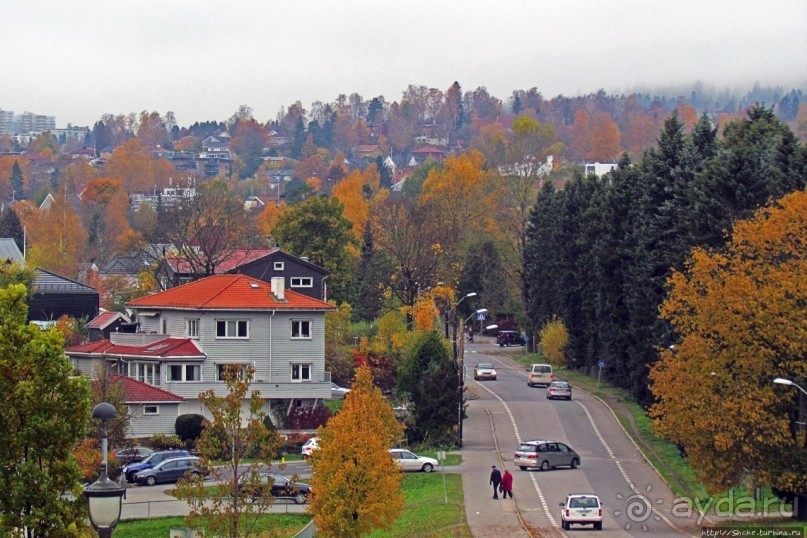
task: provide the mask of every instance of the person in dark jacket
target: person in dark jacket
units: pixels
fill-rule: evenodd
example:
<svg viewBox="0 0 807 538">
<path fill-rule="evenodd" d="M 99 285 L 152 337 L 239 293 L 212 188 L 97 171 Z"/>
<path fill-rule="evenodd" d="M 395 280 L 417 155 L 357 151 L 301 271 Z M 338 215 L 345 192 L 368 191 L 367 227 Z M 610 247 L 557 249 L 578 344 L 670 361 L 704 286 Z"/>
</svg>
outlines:
<svg viewBox="0 0 807 538">
<path fill-rule="evenodd" d="M 513 477 L 509 470 L 505 470 L 501 480 L 501 487 L 503 495 L 503 499 L 507 499 L 508 493 L 511 499 L 513 498 L 512 491 Z"/>
<path fill-rule="evenodd" d="M 498 499 L 498 489 L 502 479 L 502 475 L 495 465 L 493 465 L 489 483 L 493 485 L 493 499 Z"/>
</svg>

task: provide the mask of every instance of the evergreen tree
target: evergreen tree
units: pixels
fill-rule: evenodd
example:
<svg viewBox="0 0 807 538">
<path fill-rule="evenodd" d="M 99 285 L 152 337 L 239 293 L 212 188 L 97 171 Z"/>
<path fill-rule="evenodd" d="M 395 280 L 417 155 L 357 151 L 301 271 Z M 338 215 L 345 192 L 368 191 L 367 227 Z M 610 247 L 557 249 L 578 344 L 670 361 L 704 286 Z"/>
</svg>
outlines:
<svg viewBox="0 0 807 538">
<path fill-rule="evenodd" d="M 391 264 L 382 253 L 375 246 L 375 241 L 372 227 L 369 222 L 365 227 L 361 255 L 351 288 L 353 292 L 353 319 L 359 321 L 372 321 L 381 315 L 384 304 L 383 290 L 389 281 L 392 270 Z"/>
<path fill-rule="evenodd" d="M 24 199 L 23 186 L 24 186 L 23 175 L 22 171 L 19 165 L 18 161 L 15 160 L 12 168 L 12 172 L 10 178 L 10 182 L 12 187 L 15 200 L 20 200 Z"/>
<path fill-rule="evenodd" d="M 24 231 L 20 220 L 15 211 L 10 207 L 6 207 L 4 211 L 0 215 L 0 237 L 5 238 L 13 238 L 21 253 L 25 251 L 24 240 Z"/>
<path fill-rule="evenodd" d="M 694 244 L 719 248 L 723 243 L 733 220 L 746 218 L 757 208 L 771 199 L 780 197 L 787 193 L 804 188 L 807 180 L 807 161 L 805 157 L 805 147 L 799 143 L 791 131 L 774 116 L 771 110 L 761 106 L 757 106 L 748 111 L 748 118 L 731 122 L 726 127 L 722 144 L 709 165 L 693 182 L 687 196 L 693 202 L 688 218 Z"/>
<path fill-rule="evenodd" d="M 385 157 L 378 155 L 375 160 L 375 165 L 380 175 L 380 184 L 381 188 L 389 189 L 392 186 L 393 180 L 392 170 L 385 165 Z"/>
<path fill-rule="evenodd" d="M 457 440 L 455 430 L 458 425 L 459 396 L 458 389 L 458 373 L 457 366 L 451 356 L 446 342 L 434 330 L 421 334 L 414 345 L 402 368 L 399 378 L 398 386 L 400 390 L 408 394 L 410 400 L 414 405 L 414 426 L 406 431 L 410 442 L 434 445 L 454 444 Z"/>
</svg>

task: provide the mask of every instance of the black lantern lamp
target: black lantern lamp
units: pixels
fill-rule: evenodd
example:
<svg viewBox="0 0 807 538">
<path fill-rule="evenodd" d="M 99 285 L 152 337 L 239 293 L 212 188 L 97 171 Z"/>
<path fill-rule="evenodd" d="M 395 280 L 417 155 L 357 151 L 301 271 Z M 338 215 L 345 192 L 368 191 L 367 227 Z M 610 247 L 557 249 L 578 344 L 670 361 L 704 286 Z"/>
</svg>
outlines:
<svg viewBox="0 0 807 538">
<path fill-rule="evenodd" d="M 102 450 L 103 460 L 101 474 L 97 481 L 85 488 L 84 493 L 87 499 L 89 520 L 92 526 L 99 534 L 100 538 L 108 538 L 112 536 L 112 531 L 118 522 L 120 517 L 122 505 L 122 499 L 126 488 L 109 479 L 107 471 L 108 467 L 107 450 L 107 421 L 116 417 L 117 413 L 114 406 L 106 402 L 102 402 L 95 406 L 92 412 L 92 418 L 102 420 Z"/>
</svg>

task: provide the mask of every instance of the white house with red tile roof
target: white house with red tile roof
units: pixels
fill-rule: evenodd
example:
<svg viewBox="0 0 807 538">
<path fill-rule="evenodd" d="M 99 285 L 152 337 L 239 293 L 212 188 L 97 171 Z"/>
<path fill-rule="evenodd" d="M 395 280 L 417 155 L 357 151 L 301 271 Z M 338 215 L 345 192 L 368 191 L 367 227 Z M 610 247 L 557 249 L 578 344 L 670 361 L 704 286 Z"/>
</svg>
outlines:
<svg viewBox="0 0 807 538">
<path fill-rule="evenodd" d="M 134 437 L 145 437 L 160 433 L 174 432 L 176 419 L 179 415 L 180 404 L 186 399 L 159 388 L 126 376 L 113 375 L 109 379 L 110 383 L 121 383 L 124 397 L 124 402 L 129 411 L 129 436 Z"/>
<path fill-rule="evenodd" d="M 283 277 L 276 277 L 269 283 L 242 274 L 223 274 L 212 276 L 129 302 L 127 306 L 135 311 L 140 332 L 133 334 L 115 333 L 109 339 L 68 348 L 65 352 L 83 374 L 93 376 L 96 362 L 105 362 L 109 371 L 161 389 L 184 400 L 178 404 L 178 414 L 197 413 L 210 416 L 199 400 L 199 394 L 211 389 L 221 396 L 227 393 L 222 374 L 227 364 L 245 368 L 253 366 L 255 374 L 250 389 L 259 391 L 266 400 L 283 400 L 287 407 L 312 405 L 319 400 L 331 398 L 330 372 L 325 371 L 325 312 L 334 308 L 323 301 L 286 289 Z M 173 424 L 163 433 L 173 433 Z M 268 402 L 263 409 L 268 413 L 270 409 Z"/>
</svg>

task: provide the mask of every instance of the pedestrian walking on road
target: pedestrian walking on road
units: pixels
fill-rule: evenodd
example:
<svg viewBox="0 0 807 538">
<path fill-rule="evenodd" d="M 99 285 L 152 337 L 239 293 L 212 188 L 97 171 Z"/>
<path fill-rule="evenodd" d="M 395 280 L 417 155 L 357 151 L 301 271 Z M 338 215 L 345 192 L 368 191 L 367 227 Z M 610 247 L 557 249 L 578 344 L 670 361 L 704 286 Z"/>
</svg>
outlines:
<svg viewBox="0 0 807 538">
<path fill-rule="evenodd" d="M 513 477 L 509 470 L 505 470 L 501 480 L 501 487 L 503 495 L 503 499 L 506 499 L 509 493 L 509 495 L 512 500 L 513 496 L 512 491 Z"/>
<path fill-rule="evenodd" d="M 492 471 L 490 477 L 490 482 L 493 486 L 493 499 L 498 499 L 498 489 L 501 483 L 502 476 L 499 470 L 493 464 Z"/>
</svg>

